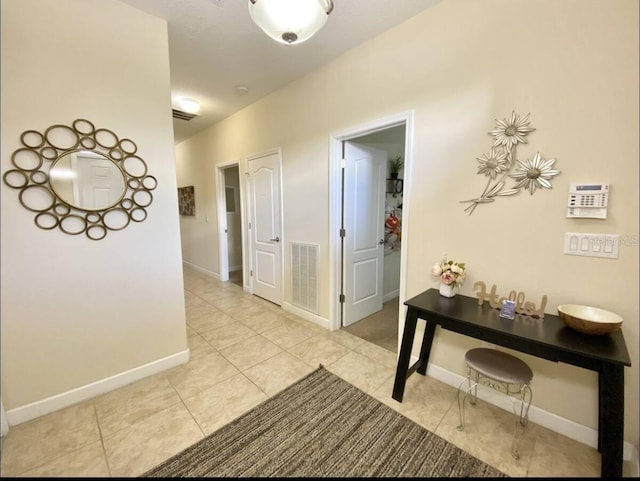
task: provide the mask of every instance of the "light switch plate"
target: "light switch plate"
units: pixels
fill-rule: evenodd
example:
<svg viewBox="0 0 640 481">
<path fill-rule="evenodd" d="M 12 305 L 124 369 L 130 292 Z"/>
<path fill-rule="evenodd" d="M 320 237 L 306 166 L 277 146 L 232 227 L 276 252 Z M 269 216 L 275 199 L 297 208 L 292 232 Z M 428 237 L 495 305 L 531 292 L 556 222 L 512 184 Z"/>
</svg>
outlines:
<svg viewBox="0 0 640 481">
<path fill-rule="evenodd" d="M 611 258 L 618 258 L 618 254 L 620 241 L 620 236 L 616 234 L 600 234 L 578 233 L 565 233 L 564 250 L 564 254 L 572 255 L 596 257 Z"/>
</svg>

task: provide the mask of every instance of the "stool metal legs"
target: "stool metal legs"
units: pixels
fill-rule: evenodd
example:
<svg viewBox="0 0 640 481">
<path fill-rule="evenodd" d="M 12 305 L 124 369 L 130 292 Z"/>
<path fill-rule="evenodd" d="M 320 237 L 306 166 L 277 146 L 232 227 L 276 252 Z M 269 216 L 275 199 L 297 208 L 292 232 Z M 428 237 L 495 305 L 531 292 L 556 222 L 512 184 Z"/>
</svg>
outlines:
<svg viewBox="0 0 640 481">
<path fill-rule="evenodd" d="M 466 397 L 470 395 L 470 404 L 475 405 L 477 398 L 477 390 L 481 380 L 484 380 L 488 386 L 500 392 L 504 392 L 499 388 L 503 386 L 506 394 L 511 401 L 515 422 L 515 431 L 512 445 L 511 454 L 515 459 L 519 459 L 518 445 L 520 439 L 524 433 L 524 429 L 528 423 L 528 414 L 532 399 L 532 390 L 528 384 L 514 385 L 497 382 L 489 378 L 482 376 L 477 372 L 468 367 L 468 375 L 459 386 L 457 396 L 460 423 L 457 427 L 458 431 L 464 431 L 464 414 Z M 467 383 L 467 389 L 463 390 L 464 383 Z M 512 385 L 518 390 L 510 390 Z M 519 414 L 516 405 L 517 402 L 519 405 Z M 513 395 L 520 395 L 519 400 Z"/>
<path fill-rule="evenodd" d="M 521 397 L 520 402 L 520 411 L 519 416 L 516 411 L 514 399 L 510 396 L 509 396 L 512 401 L 512 406 L 515 417 L 516 415 L 515 424 L 515 432 L 512 447 L 512 455 L 515 459 L 519 459 L 518 447 L 519 439 L 524 435 L 524 429 L 528 423 L 528 413 L 532 398 L 532 392 L 529 385 L 525 384 L 520 386 L 520 392 Z M 526 397 L 528 397 L 528 401 L 524 401 Z M 518 431 L 520 431 L 520 436 L 518 435 Z"/>
<path fill-rule="evenodd" d="M 463 380 L 458 389 L 457 396 L 458 406 L 459 410 L 460 424 L 457 426 L 457 430 L 462 431 L 464 430 L 464 406 L 466 398 L 469 393 L 473 391 L 470 401 L 471 404 L 476 404 L 477 396 L 477 388 L 479 381 L 479 374 L 476 372 L 472 372 L 472 370 L 468 368 L 468 376 Z M 461 398 L 462 390 L 462 386 L 466 383 L 468 383 L 468 387 L 466 391 Z M 475 378 L 472 385 L 472 377 L 475 373 Z"/>
</svg>

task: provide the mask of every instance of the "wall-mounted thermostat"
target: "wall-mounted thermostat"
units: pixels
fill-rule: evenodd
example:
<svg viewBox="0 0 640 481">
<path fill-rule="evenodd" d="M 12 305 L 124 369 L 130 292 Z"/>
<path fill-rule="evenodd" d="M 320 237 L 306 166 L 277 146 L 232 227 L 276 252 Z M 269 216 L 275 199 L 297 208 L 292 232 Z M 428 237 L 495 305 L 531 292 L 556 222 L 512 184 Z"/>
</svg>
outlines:
<svg viewBox="0 0 640 481">
<path fill-rule="evenodd" d="M 609 184 L 570 184 L 567 213 L 567 218 L 583 218 L 606 219 L 608 202 Z"/>
</svg>

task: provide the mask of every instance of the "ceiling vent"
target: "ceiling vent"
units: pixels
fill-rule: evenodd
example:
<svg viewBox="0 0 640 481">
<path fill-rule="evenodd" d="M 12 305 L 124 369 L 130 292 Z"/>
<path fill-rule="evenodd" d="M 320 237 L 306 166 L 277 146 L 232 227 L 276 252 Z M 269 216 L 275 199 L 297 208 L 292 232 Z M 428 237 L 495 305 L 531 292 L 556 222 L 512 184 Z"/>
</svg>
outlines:
<svg viewBox="0 0 640 481">
<path fill-rule="evenodd" d="M 172 109 L 172 114 L 173 118 L 189 121 L 196 117 L 196 114 L 189 113 L 176 109 Z"/>
</svg>

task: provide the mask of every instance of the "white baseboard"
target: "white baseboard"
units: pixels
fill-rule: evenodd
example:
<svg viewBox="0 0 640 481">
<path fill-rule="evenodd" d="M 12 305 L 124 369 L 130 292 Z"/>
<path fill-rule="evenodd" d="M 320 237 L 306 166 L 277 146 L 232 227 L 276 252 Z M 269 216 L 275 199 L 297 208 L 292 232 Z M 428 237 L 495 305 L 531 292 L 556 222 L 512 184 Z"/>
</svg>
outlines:
<svg viewBox="0 0 640 481">
<path fill-rule="evenodd" d="M 214 279 L 219 280 L 221 276 L 217 273 L 208 270 L 199 266 L 183 260 L 183 264 L 184 264 L 192 268 L 197 271 L 214 278 Z"/>
<path fill-rule="evenodd" d="M 385 303 L 389 301 L 398 297 L 399 297 L 399 290 L 395 290 L 383 295 L 383 303 Z"/>
<path fill-rule="evenodd" d="M 529 411 L 529 419 L 533 422 L 560 434 L 597 449 L 597 443 L 598 437 L 597 430 L 580 424 L 539 408 L 532 404 Z M 427 375 L 457 389 L 466 377 L 447 370 L 429 362 L 427 369 Z M 478 390 L 478 397 L 487 402 L 512 413 L 512 405 L 507 396 L 485 386 L 480 386 Z M 624 441 L 623 457 L 624 461 L 634 461 L 638 464 L 638 450 L 632 443 Z M 418 356 L 411 356 L 411 365 L 418 361 Z"/>
<path fill-rule="evenodd" d="M 186 350 L 101 380 L 71 390 L 66 392 L 7 411 L 6 416 L 9 426 L 13 426 L 50 413 L 113 390 L 152 375 L 188 362 L 190 356 L 189 349 Z"/>
<path fill-rule="evenodd" d="M 327 330 L 331 330 L 331 325 L 329 320 L 310 312 L 300 308 L 288 302 L 283 302 L 282 307 L 285 311 L 291 312 L 304 319 L 319 325 Z"/>
<path fill-rule="evenodd" d="M 233 272 L 242 270 L 242 265 L 237 265 L 239 266 L 230 266 L 228 270 L 230 271 L 228 272 Z"/>
</svg>

